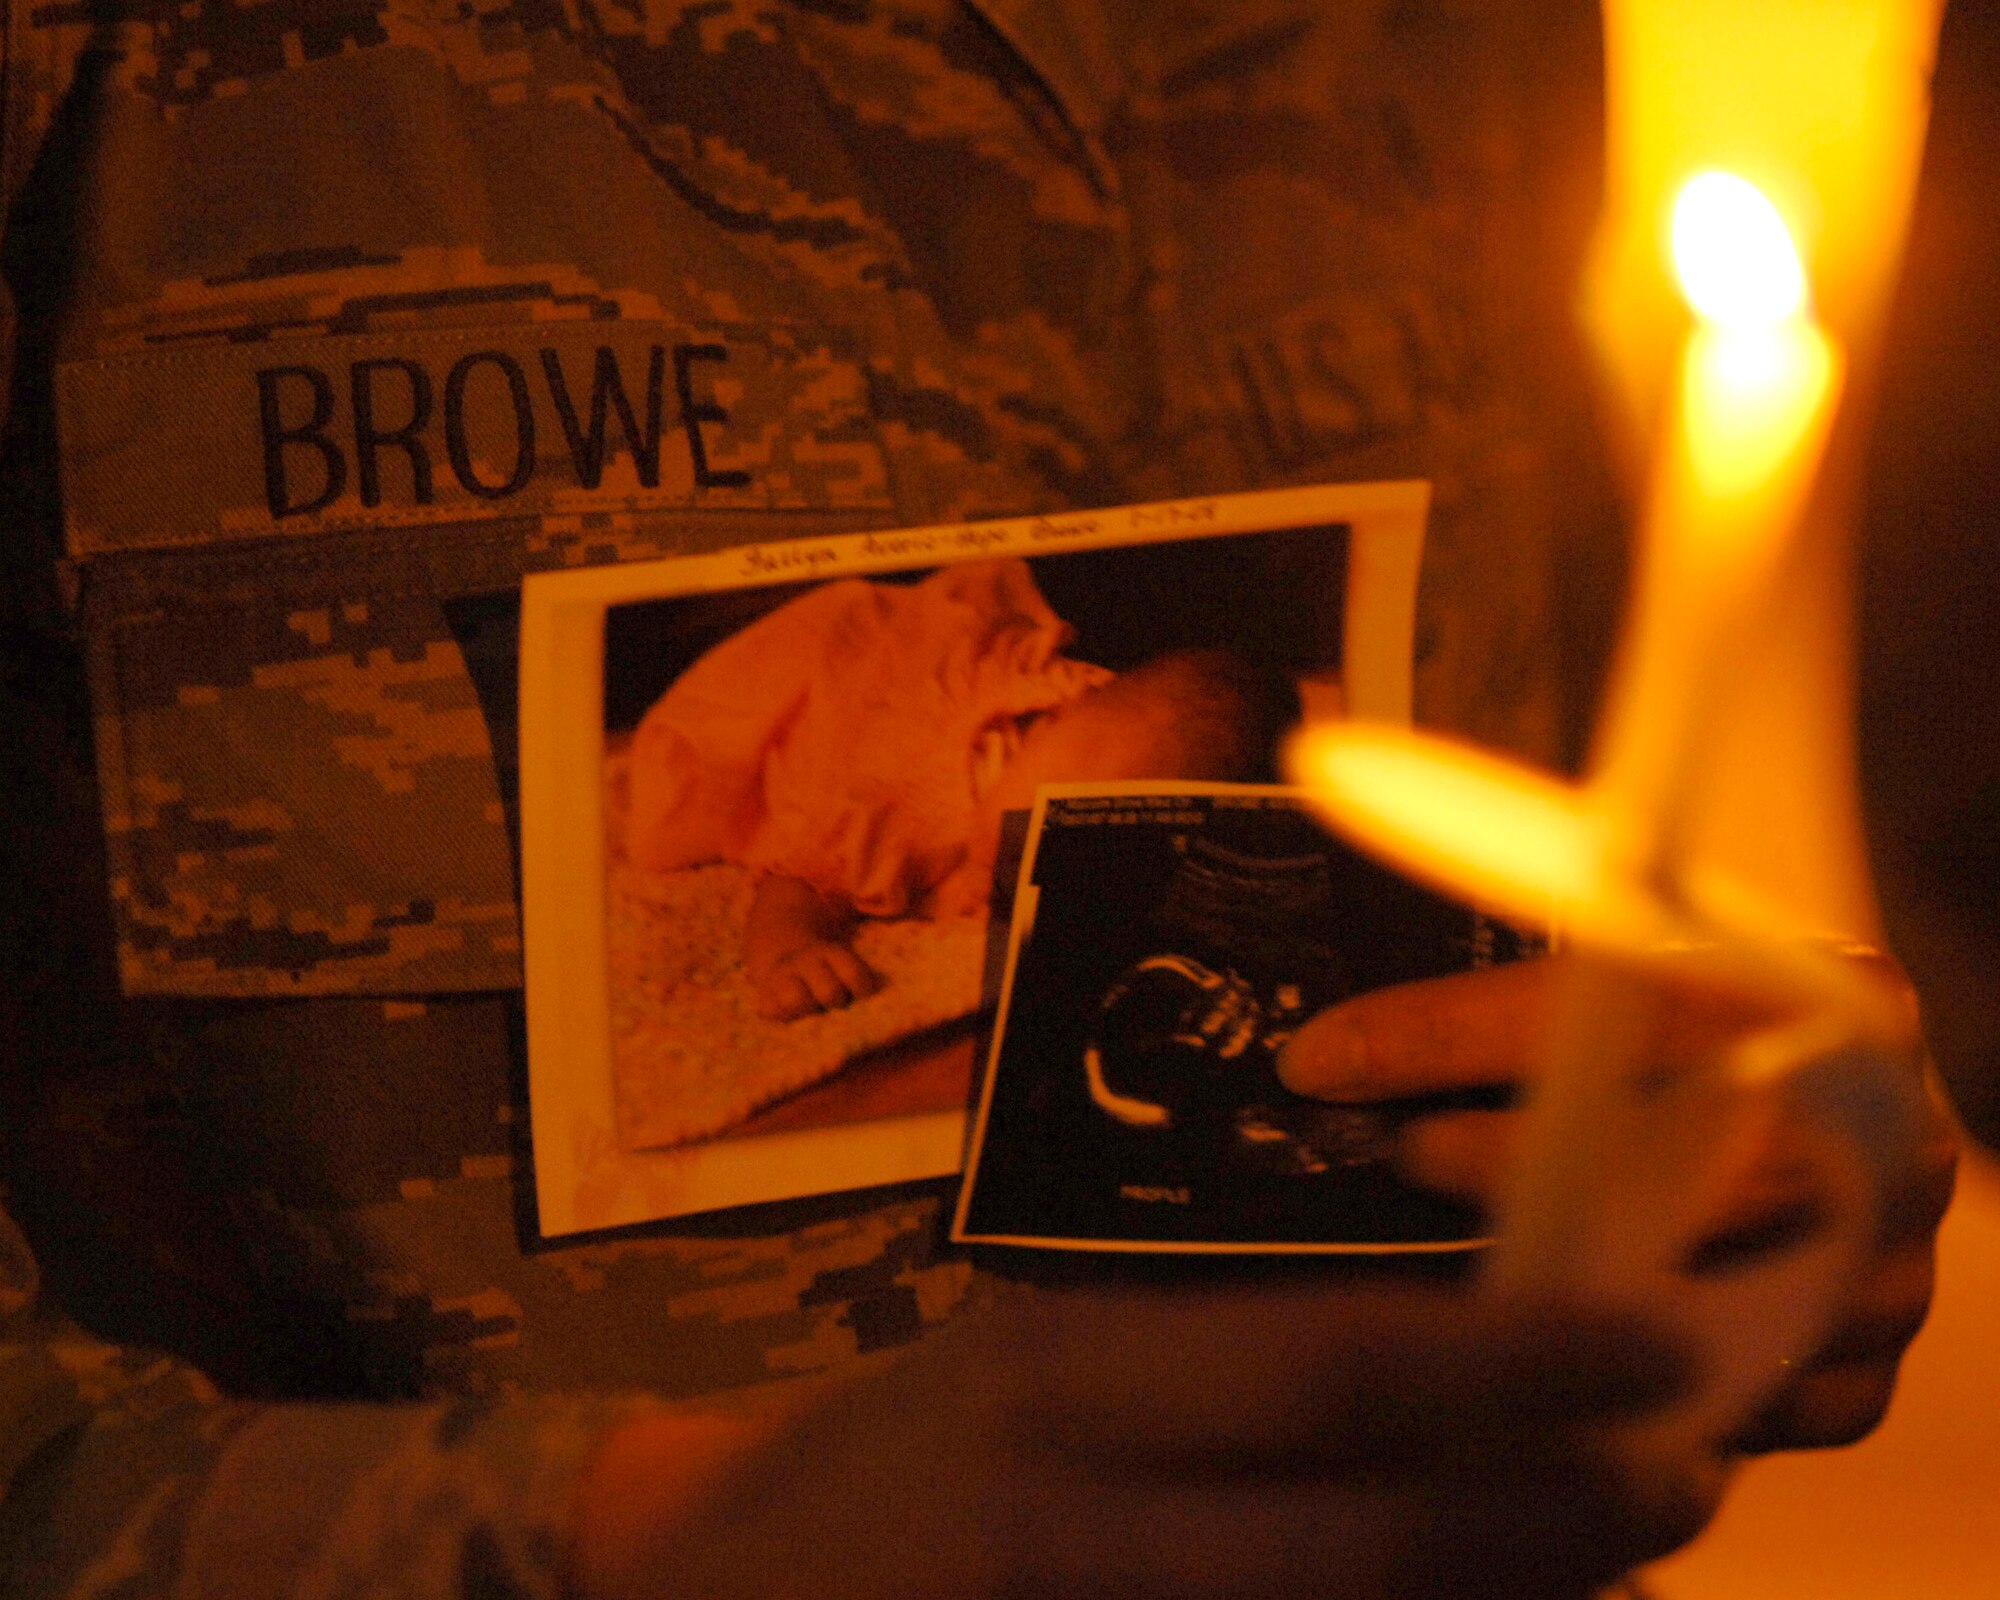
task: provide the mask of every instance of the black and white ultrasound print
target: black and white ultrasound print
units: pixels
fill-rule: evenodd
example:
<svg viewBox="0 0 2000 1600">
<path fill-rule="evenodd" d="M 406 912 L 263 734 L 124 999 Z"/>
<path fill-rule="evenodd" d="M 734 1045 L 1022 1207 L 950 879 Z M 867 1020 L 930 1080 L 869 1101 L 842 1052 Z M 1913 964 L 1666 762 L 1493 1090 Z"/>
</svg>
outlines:
<svg viewBox="0 0 2000 1600">
<path fill-rule="evenodd" d="M 1208 1252 L 1383 1252 L 1464 1250 L 1483 1242 L 1480 1217 L 1465 1205 L 1404 1183 L 1391 1164 L 1397 1130 L 1411 1118 L 1453 1104 L 1495 1104 L 1482 1094 L 1358 1107 L 1331 1104 L 1289 1093 L 1275 1075 L 1276 1052 L 1307 1018 L 1355 993 L 1516 959 L 1541 941 L 1408 882 L 1328 835 L 1295 790 L 1265 786 L 1121 785 L 1046 789 L 1035 810 L 1010 933 L 1009 972 L 953 1231 L 961 1241 L 1076 1249 Z"/>
</svg>

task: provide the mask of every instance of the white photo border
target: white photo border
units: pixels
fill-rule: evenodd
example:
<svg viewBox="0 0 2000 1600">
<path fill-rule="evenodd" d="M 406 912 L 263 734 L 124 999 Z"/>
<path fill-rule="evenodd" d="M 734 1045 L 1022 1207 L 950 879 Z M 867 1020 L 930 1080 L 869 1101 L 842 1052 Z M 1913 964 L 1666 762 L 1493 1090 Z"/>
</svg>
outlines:
<svg viewBox="0 0 2000 1600">
<path fill-rule="evenodd" d="M 1396 481 L 1269 490 L 1060 514 L 743 545 L 707 554 L 531 575 L 522 588 L 519 675 L 521 866 L 532 1145 L 540 1235 L 550 1239 L 755 1203 L 948 1176 L 960 1170 L 967 1116 L 958 1110 L 635 1153 L 617 1142 L 611 1058 L 606 863 L 602 781 L 605 620 L 611 607 L 642 601 L 1014 556 L 1027 557 L 1339 524 L 1349 529 L 1342 644 L 1342 675 L 1348 715 L 1392 724 L 1410 721 L 1416 593 L 1431 491 L 1425 481 Z M 836 1162 L 843 1177 L 830 1186 L 825 1175 Z"/>
</svg>

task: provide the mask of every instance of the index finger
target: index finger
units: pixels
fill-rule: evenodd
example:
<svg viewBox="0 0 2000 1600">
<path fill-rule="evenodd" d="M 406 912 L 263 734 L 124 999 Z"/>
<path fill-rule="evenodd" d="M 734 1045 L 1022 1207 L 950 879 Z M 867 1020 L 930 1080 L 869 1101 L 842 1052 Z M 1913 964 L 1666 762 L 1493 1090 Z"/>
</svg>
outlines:
<svg viewBox="0 0 2000 1600">
<path fill-rule="evenodd" d="M 1353 997 L 1304 1023 L 1281 1052 L 1276 1066 L 1281 1081 L 1294 1092 L 1337 1101 L 1371 1101 L 1520 1082 L 1530 1070 L 1550 1012 L 1552 966 L 1548 960 L 1530 960 L 1394 986 Z"/>
<path fill-rule="evenodd" d="M 1557 955 L 1398 985 L 1354 997 L 1326 1010 L 1299 1029 L 1278 1059 L 1278 1075 L 1292 1091 L 1334 1101 L 1375 1101 L 1523 1083 L 1533 1076 L 1568 959 Z M 1637 1020 L 1653 1058 L 1664 1065 L 1688 1066 L 1713 1055 L 1748 1028 L 1773 1021 L 1779 1013 L 1767 998 L 1725 986 L 1694 964 L 1682 970 L 1655 963 L 1644 970 L 1643 1011 Z"/>
</svg>

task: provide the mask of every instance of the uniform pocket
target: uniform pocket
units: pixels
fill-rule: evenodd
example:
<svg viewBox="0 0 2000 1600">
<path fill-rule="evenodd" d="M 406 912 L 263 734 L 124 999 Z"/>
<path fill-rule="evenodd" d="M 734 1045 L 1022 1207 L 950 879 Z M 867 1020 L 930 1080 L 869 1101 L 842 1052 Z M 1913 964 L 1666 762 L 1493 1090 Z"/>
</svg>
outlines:
<svg viewBox="0 0 2000 1600">
<path fill-rule="evenodd" d="M 526 572 L 878 526 L 895 519 L 859 372 L 777 330 L 579 322 L 216 345 L 69 364 L 58 378 L 67 531 L 91 656 L 101 783 L 122 980 L 128 992 L 220 997 L 495 989 L 520 982 L 518 911 L 510 840 L 511 672 L 472 674 L 454 620 L 491 622 Z M 452 602 L 490 597 L 470 614 Z"/>
</svg>

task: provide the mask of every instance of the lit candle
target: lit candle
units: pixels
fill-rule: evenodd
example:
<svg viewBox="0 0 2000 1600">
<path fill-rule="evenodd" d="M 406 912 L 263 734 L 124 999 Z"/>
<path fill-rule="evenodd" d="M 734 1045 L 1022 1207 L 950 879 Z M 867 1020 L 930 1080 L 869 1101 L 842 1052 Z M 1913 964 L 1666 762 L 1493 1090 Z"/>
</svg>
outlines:
<svg viewBox="0 0 2000 1600">
<path fill-rule="evenodd" d="M 1583 959 L 1527 1120 L 1492 1277 L 1517 1292 L 1637 1288 L 1682 1309 L 1700 1296 L 1658 1294 L 1714 1153 L 1754 1086 L 1851 1047 L 1886 1055 L 1907 1048 L 1907 1021 L 1891 992 L 1830 951 L 1839 938 L 1873 940 L 1876 926 L 1852 771 L 1847 505 L 1867 376 L 1905 228 L 1923 132 L 1927 68 L 1941 6 L 1931 0 L 1607 0 L 1608 194 L 1585 304 L 1643 489 L 1634 599 L 1586 779 L 1577 785 L 1435 737 L 1349 723 L 1312 729 L 1294 747 L 1294 774 L 1338 828 L 1413 874 L 1508 915 L 1556 916 Z M 1801 1020 L 1785 1034 L 1750 1042 L 1715 1074 L 1659 1092 L 1630 1017 L 1648 1002 L 1644 973 L 1670 962 L 1784 1004 Z M 1840 1264 L 1832 1235 L 1710 1304 L 1704 1342 L 1733 1370 L 1695 1429 L 1748 1402 L 1811 1337 Z"/>
<path fill-rule="evenodd" d="M 1839 402 L 1865 378 L 1904 232 L 1921 140 L 1938 0 L 1607 0 L 1607 195 L 1584 304 L 1644 491 L 1634 603 L 1586 782 L 1576 786 L 1440 739 L 1351 724 L 1316 729 L 1298 745 L 1293 769 L 1343 830 L 1416 874 L 1502 911 L 1532 917 L 1557 904 L 1578 944 L 1626 952 L 1702 940 L 1748 917 L 1768 945 L 1816 933 L 1872 937 L 1875 928 L 1850 769 L 1845 506 L 1856 414 Z"/>
<path fill-rule="evenodd" d="M 1842 357 L 1835 342 L 1810 314 L 1804 273 L 1788 229 L 1767 196 L 1739 175 L 1711 170 L 1689 178 L 1672 207 L 1672 256 L 1695 321 L 1682 353 L 1643 534 L 1636 601 L 1619 681 L 1600 740 L 1593 781 L 1599 807 L 1626 819 L 1626 871 L 1657 882 L 1675 871 L 1711 750 L 1704 736 L 1741 670 L 1740 651 L 1789 546 L 1823 451 L 1840 388 Z"/>
</svg>

